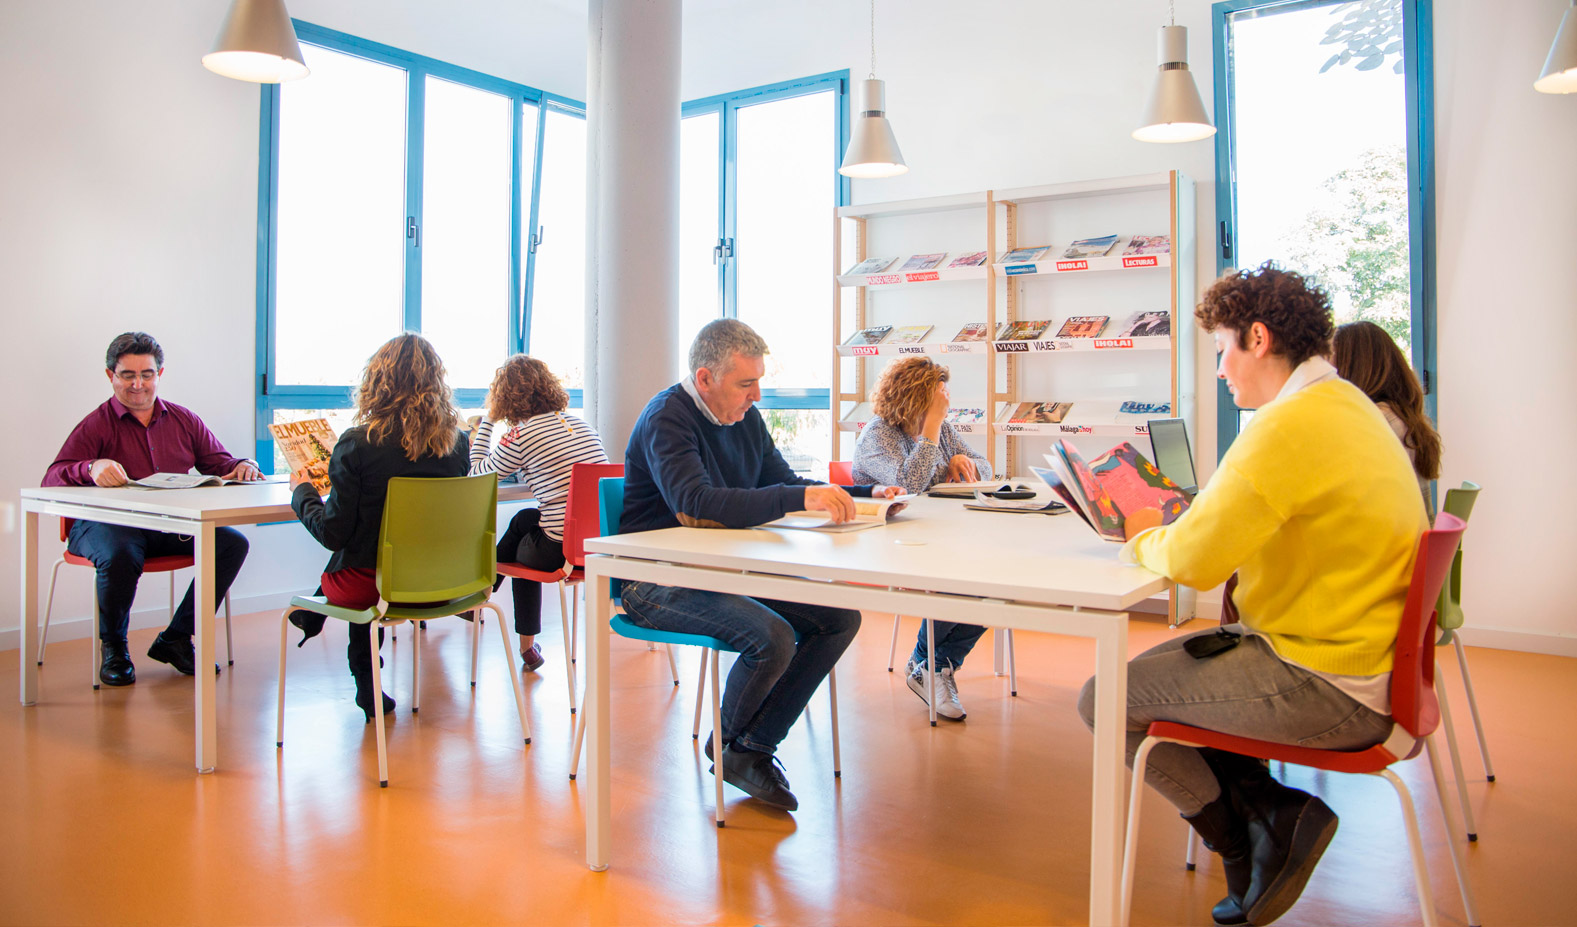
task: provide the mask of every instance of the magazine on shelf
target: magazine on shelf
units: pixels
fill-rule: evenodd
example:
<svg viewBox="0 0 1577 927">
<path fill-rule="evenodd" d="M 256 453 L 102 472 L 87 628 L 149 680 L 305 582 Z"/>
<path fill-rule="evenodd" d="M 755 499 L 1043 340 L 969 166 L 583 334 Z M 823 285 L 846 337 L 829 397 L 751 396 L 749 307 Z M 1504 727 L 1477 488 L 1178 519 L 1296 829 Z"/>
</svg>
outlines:
<svg viewBox="0 0 1577 927">
<path fill-rule="evenodd" d="M 1050 471 L 1032 467 L 1032 472 L 1044 481 L 1104 539 L 1121 543 L 1150 528 L 1171 524 L 1187 510 L 1189 503 L 1178 486 L 1162 474 L 1128 442 L 1122 442 L 1088 463 L 1066 439 L 1057 442 L 1045 457 L 1050 466 Z"/>
<path fill-rule="evenodd" d="M 1110 316 L 1075 316 L 1067 319 L 1057 333 L 1056 338 L 1094 338 L 1100 336 L 1110 320 Z"/>
<path fill-rule="evenodd" d="M 188 473 L 172 473 L 160 472 L 141 479 L 129 481 L 129 485 L 150 489 L 185 489 L 211 485 L 227 485 L 244 483 L 248 481 L 229 479 L 218 476 Z"/>
<path fill-rule="evenodd" d="M 986 322 L 970 322 L 965 324 L 953 338 L 952 342 L 966 342 L 985 341 L 989 339 L 990 330 Z"/>
<path fill-rule="evenodd" d="M 930 325 L 912 325 L 910 326 L 901 326 L 894 329 L 891 337 L 888 342 L 892 344 L 906 344 L 919 343 L 934 327 Z"/>
<path fill-rule="evenodd" d="M 855 516 L 853 520 L 840 524 L 832 523 L 829 513 L 817 511 L 799 511 L 787 513 L 784 517 L 766 523 L 760 527 L 802 529 L 838 533 L 877 527 L 887 524 L 890 518 L 902 510 L 909 501 L 916 497 L 911 494 L 902 494 L 891 499 L 858 498 L 854 500 Z"/>
<path fill-rule="evenodd" d="M 1118 239 L 1118 235 L 1108 235 L 1104 237 L 1075 240 L 1065 249 L 1062 255 L 1062 259 L 1075 259 L 1105 256 L 1114 246 Z"/>
<path fill-rule="evenodd" d="M 1121 256 L 1130 256 L 1160 254 L 1170 254 L 1170 237 L 1165 235 L 1149 236 L 1136 236 L 1131 237 Z"/>
<path fill-rule="evenodd" d="M 1169 311 L 1147 311 L 1135 313 L 1122 322 L 1118 331 L 1111 337 L 1124 338 L 1170 335 L 1170 315 Z"/>
<path fill-rule="evenodd" d="M 1166 402 L 1123 401 L 1117 410 L 1121 414 L 1133 414 L 1157 417 L 1169 417 L 1171 413 L 1171 404 Z"/>
<path fill-rule="evenodd" d="M 1000 341 L 1028 341 L 1038 339 L 1050 326 L 1050 320 L 1023 320 L 1002 323 L 995 340 Z"/>
<path fill-rule="evenodd" d="M 943 420 L 954 424 L 977 424 L 986 421 L 986 409 L 977 407 L 957 407 L 949 408 Z"/>
<path fill-rule="evenodd" d="M 310 481 L 321 495 L 327 495 L 331 488 L 328 471 L 329 463 L 337 437 L 332 427 L 324 417 L 269 425 L 270 432 L 292 475 Z"/>
<path fill-rule="evenodd" d="M 1014 249 L 1004 253 L 998 262 L 1002 264 L 1023 263 L 1033 263 L 1050 250 L 1050 246 L 1031 247 Z"/>
<path fill-rule="evenodd" d="M 1006 420 L 1010 423 L 1043 424 L 1054 424 L 1063 422 L 1074 404 L 1070 402 L 1020 402 Z"/>
<path fill-rule="evenodd" d="M 899 270 L 905 272 L 932 270 L 941 264 L 946 257 L 946 253 L 932 253 L 930 254 L 919 254 L 911 256 Z"/>
<path fill-rule="evenodd" d="M 989 257 L 989 253 L 985 251 L 976 251 L 962 254 L 947 264 L 948 268 L 957 268 L 979 266 L 985 263 Z"/>
<path fill-rule="evenodd" d="M 892 330 L 894 326 L 887 325 L 867 328 L 856 332 L 850 336 L 844 345 L 873 345 L 881 343 Z"/>
<path fill-rule="evenodd" d="M 859 262 L 848 270 L 847 275 L 865 275 L 881 273 L 889 268 L 897 261 L 899 257 L 873 257 Z"/>
</svg>

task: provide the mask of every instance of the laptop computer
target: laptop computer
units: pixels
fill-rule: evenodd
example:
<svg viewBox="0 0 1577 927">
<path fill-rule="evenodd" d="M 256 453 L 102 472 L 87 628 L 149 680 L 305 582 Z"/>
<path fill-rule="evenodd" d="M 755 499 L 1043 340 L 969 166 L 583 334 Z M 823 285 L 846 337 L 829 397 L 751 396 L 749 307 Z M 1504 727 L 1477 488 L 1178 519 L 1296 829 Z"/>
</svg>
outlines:
<svg viewBox="0 0 1577 927">
<path fill-rule="evenodd" d="M 1191 503 L 1198 490 L 1194 465 L 1184 419 L 1178 418 L 1164 419 L 1153 419 L 1148 422 L 1148 427 L 1154 463 L 1161 473 L 1178 485 Z"/>
</svg>

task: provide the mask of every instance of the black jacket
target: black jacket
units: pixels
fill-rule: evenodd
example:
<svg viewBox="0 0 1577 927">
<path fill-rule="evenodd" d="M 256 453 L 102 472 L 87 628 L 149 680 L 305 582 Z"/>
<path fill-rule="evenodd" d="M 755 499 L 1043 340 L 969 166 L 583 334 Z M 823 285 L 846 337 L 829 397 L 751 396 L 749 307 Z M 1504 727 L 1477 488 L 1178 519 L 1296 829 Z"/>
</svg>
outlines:
<svg viewBox="0 0 1577 927">
<path fill-rule="evenodd" d="M 365 426 L 354 426 L 339 437 L 328 468 L 333 491 L 323 500 L 308 482 L 295 488 L 291 507 L 312 536 L 333 553 L 324 572 L 334 572 L 349 568 L 376 569 L 380 532 L 388 481 L 395 477 L 456 477 L 468 475 L 469 442 L 464 432 L 459 432 L 454 447 L 444 457 L 425 455 L 415 461 L 408 460 L 397 439 L 386 445 L 375 445 L 368 440 Z"/>
</svg>

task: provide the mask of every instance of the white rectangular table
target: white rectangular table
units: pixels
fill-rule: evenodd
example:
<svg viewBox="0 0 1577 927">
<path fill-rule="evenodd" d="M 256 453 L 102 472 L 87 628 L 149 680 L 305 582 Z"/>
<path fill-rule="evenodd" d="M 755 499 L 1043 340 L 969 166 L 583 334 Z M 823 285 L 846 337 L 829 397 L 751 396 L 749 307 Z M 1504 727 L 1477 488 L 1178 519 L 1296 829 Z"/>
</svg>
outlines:
<svg viewBox="0 0 1577 927">
<path fill-rule="evenodd" d="M 953 500 L 920 499 L 893 523 L 874 529 L 839 534 L 783 529 L 720 530 L 677 528 L 587 540 L 586 586 L 591 619 L 587 625 L 587 863 L 592 870 L 606 870 L 610 861 L 609 603 L 604 580 L 617 578 L 784 600 L 1085 637 L 1095 640 L 1097 688 L 1095 720 L 1089 923 L 1114 924 L 1119 912 L 1119 879 L 1122 835 L 1128 608 L 1170 586 L 1166 579 L 1141 568 L 1118 563 L 1116 545 L 1102 541 L 1074 515 L 1049 516 L 969 511 Z"/>
<path fill-rule="evenodd" d="M 152 490 L 139 488 L 65 487 L 28 488 L 21 491 L 22 510 L 20 642 L 20 698 L 23 705 L 34 706 L 38 697 L 38 672 L 34 657 L 38 632 L 39 516 L 52 515 L 192 536 L 194 540 L 195 674 L 195 737 L 196 767 L 200 773 L 212 772 L 218 763 L 214 675 L 199 669 L 213 664 L 213 597 L 214 528 L 295 520 L 289 486 L 283 482 L 271 482 L 177 490 Z M 523 501 L 531 495 L 521 484 L 502 483 L 499 488 L 499 501 Z"/>
</svg>

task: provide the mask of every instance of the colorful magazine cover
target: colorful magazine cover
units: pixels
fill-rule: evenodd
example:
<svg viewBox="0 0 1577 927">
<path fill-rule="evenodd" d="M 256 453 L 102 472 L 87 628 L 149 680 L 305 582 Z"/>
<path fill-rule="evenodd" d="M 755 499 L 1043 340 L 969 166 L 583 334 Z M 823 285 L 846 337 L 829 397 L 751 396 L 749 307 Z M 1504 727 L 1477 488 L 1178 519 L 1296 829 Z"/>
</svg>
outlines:
<svg viewBox="0 0 1577 927">
<path fill-rule="evenodd" d="M 1055 444 L 1046 458 L 1085 513 L 1088 521 L 1103 539 L 1121 543 L 1125 540 L 1123 513 L 1084 460 L 1065 438 Z"/>
<path fill-rule="evenodd" d="M 1093 338 L 1099 336 L 1110 320 L 1110 316 L 1075 316 L 1067 319 L 1057 333 L 1056 338 Z"/>
<path fill-rule="evenodd" d="M 268 425 L 270 432 L 292 475 L 306 479 L 324 496 L 329 494 L 331 487 L 328 471 L 332 450 L 338 439 L 326 418 L 306 420 Z"/>
<path fill-rule="evenodd" d="M 919 254 L 911 256 L 899 270 L 906 272 L 930 270 L 936 268 L 946 257 L 946 253 L 933 253 L 931 254 Z"/>
<path fill-rule="evenodd" d="M 898 257 L 873 257 L 860 262 L 849 269 L 846 275 L 865 275 L 881 273 L 886 270 L 897 261 Z"/>
<path fill-rule="evenodd" d="M 1008 419 L 1008 423 L 1045 424 L 1061 423 L 1071 410 L 1073 404 L 1069 402 L 1021 402 L 1010 415 Z"/>
<path fill-rule="evenodd" d="M 844 345 L 872 345 L 881 343 L 888 333 L 892 331 L 893 325 L 866 328 L 856 332 L 846 341 Z"/>
<path fill-rule="evenodd" d="M 1135 235 L 1130 240 L 1121 255 L 1128 256 L 1159 254 L 1170 254 L 1170 237 L 1165 235 L 1151 236 L 1139 236 Z"/>
<path fill-rule="evenodd" d="M 955 407 L 948 410 L 945 417 L 945 421 L 956 424 L 978 424 L 984 422 L 986 418 L 986 409 L 975 407 Z"/>
<path fill-rule="evenodd" d="M 1074 259 L 1106 256 L 1116 243 L 1118 236 L 1114 235 L 1110 235 L 1097 238 L 1075 240 L 1063 251 L 1062 259 Z"/>
<path fill-rule="evenodd" d="M 900 344 L 919 343 L 934 327 L 930 325 L 913 325 L 911 326 L 902 326 L 895 329 L 888 343 Z"/>
<path fill-rule="evenodd" d="M 1177 485 L 1165 476 L 1128 442 L 1122 442 L 1090 462 L 1089 468 L 1124 516 L 1123 530 L 1125 538 L 1130 538 L 1149 528 L 1173 523 L 1188 507 L 1188 502 Z"/>
<path fill-rule="evenodd" d="M 1113 337 L 1126 338 L 1170 335 L 1170 312 L 1164 311 L 1148 311 L 1135 313 L 1125 320 Z"/>
<path fill-rule="evenodd" d="M 1033 263 L 1050 250 L 1050 246 L 1036 246 L 1038 247 L 1017 248 L 1004 253 L 998 262 L 1002 264 L 1023 263 Z"/>
<path fill-rule="evenodd" d="M 1040 337 L 1050 325 L 1050 320 L 1023 320 L 1019 321 L 1007 322 L 1002 324 L 995 340 L 1000 341 L 1025 341 L 1034 340 Z"/>
<path fill-rule="evenodd" d="M 971 322 L 965 324 L 953 338 L 952 342 L 968 342 L 985 341 L 989 338 L 990 330 L 986 322 Z"/>
<path fill-rule="evenodd" d="M 1123 401 L 1119 407 L 1119 414 L 1131 414 L 1165 416 L 1171 416 L 1171 406 L 1169 402 L 1157 402 Z"/>
<path fill-rule="evenodd" d="M 963 254 L 956 258 L 948 264 L 948 268 L 953 268 L 970 267 L 982 265 L 988 260 L 989 254 L 985 251 L 977 251 Z"/>
</svg>

